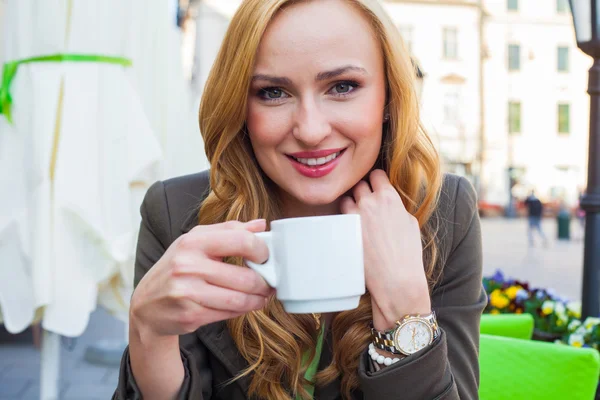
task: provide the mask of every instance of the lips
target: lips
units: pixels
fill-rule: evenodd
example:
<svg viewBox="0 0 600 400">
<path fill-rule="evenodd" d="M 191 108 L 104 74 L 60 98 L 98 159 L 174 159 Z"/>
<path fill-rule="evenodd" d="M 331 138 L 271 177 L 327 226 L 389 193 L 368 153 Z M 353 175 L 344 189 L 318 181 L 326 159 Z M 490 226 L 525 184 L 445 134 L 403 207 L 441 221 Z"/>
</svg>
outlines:
<svg viewBox="0 0 600 400">
<path fill-rule="evenodd" d="M 333 153 L 326 156 L 318 157 L 305 157 L 305 158 L 290 156 L 296 161 L 308 166 L 320 166 L 324 165 L 333 160 L 337 158 L 343 152 L 339 152 Z"/>
<path fill-rule="evenodd" d="M 289 154 L 287 155 L 293 165 L 300 174 L 312 178 L 317 178 L 325 176 L 332 172 L 338 164 L 345 151 L 345 147 L 341 149 L 331 149 L 308 152 L 300 152 Z"/>
<path fill-rule="evenodd" d="M 293 153 L 289 153 L 288 155 L 297 159 L 298 158 L 317 158 L 326 157 L 332 154 L 340 152 L 346 149 L 344 148 L 339 148 L 335 149 L 326 149 L 314 151 L 299 152 Z"/>
</svg>

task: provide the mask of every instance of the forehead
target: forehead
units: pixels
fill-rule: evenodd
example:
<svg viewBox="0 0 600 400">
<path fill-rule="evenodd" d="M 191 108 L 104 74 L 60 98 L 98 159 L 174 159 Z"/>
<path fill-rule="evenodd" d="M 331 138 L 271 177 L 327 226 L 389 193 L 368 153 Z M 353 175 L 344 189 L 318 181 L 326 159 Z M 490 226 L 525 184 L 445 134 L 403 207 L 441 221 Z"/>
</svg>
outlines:
<svg viewBox="0 0 600 400">
<path fill-rule="evenodd" d="M 279 71 L 286 73 L 291 70 L 324 69 L 337 67 L 342 63 L 358 63 L 365 67 L 375 67 L 380 65 L 382 56 L 379 44 L 367 19 L 362 12 L 345 0 L 312 0 L 299 2 L 281 10 L 270 23 L 262 39 L 257 54 L 256 69 L 268 69 L 273 72 Z"/>
</svg>

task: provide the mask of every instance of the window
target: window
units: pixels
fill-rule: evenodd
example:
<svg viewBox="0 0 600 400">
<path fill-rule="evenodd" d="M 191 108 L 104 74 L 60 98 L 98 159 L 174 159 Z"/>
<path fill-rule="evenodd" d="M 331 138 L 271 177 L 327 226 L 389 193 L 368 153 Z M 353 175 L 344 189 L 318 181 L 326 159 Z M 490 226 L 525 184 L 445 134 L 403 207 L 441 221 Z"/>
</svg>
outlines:
<svg viewBox="0 0 600 400">
<path fill-rule="evenodd" d="M 556 0 L 556 7 L 557 13 L 567 13 L 570 11 L 570 7 L 568 3 L 568 0 Z"/>
<path fill-rule="evenodd" d="M 412 53 L 413 31 L 413 27 L 411 26 L 404 25 L 400 25 L 399 28 L 400 33 L 406 45 L 407 49 L 410 53 Z"/>
<path fill-rule="evenodd" d="M 520 46 L 515 44 L 510 44 L 508 47 L 508 67 L 509 71 L 516 71 L 520 70 Z"/>
<path fill-rule="evenodd" d="M 458 87 L 452 87 L 447 90 L 445 95 L 444 102 L 444 123 L 455 126 L 459 123 L 460 97 L 460 91 Z"/>
<path fill-rule="evenodd" d="M 509 102 L 508 117 L 509 121 L 508 122 L 508 131 L 510 134 L 517 133 L 521 132 L 521 102 Z"/>
<path fill-rule="evenodd" d="M 558 63 L 557 68 L 559 72 L 568 72 L 569 68 L 569 48 L 567 47 L 558 47 L 557 55 L 557 59 Z"/>
<path fill-rule="evenodd" d="M 558 104 L 558 134 L 570 134 L 570 104 Z"/>
<path fill-rule="evenodd" d="M 518 11 L 518 0 L 507 0 L 507 9 L 510 11 Z"/>
<path fill-rule="evenodd" d="M 443 55 L 445 59 L 458 59 L 458 42 L 457 44 L 458 36 L 458 32 L 456 28 L 443 28 Z"/>
</svg>

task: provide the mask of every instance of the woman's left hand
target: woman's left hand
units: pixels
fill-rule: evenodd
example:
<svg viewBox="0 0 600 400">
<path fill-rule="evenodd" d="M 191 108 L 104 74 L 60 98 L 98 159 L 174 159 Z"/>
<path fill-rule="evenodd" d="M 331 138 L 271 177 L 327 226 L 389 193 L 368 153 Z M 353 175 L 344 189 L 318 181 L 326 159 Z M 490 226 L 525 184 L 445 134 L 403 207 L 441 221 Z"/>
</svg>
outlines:
<svg viewBox="0 0 600 400">
<path fill-rule="evenodd" d="M 359 214 L 361 218 L 363 240 L 366 284 L 372 298 L 374 328 L 380 330 L 386 330 L 392 328 L 398 320 L 408 314 L 427 314 L 431 312 L 431 305 L 427 281 L 423 267 L 421 233 L 417 219 L 407 211 L 400 196 L 389 180 L 384 170 L 374 170 L 369 177 L 370 185 L 362 180 L 353 188 L 353 197 L 343 197 L 340 207 L 343 214 Z"/>
</svg>

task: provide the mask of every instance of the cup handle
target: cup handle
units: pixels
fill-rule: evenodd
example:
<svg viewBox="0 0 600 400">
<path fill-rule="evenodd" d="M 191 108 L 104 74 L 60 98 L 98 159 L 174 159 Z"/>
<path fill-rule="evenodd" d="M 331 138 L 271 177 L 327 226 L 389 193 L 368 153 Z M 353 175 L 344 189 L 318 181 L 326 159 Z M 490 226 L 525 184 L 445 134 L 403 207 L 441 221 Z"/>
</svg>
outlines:
<svg viewBox="0 0 600 400">
<path fill-rule="evenodd" d="M 269 249 L 269 257 L 267 261 L 262 264 L 258 264 L 248 260 L 244 260 L 247 265 L 261 275 L 270 286 L 274 288 L 277 286 L 276 265 L 274 254 L 273 241 L 272 232 L 260 232 L 254 234 L 264 240 L 267 245 Z"/>
</svg>

